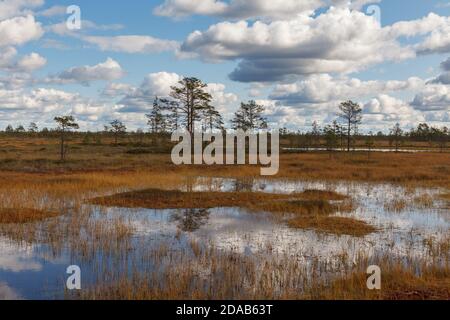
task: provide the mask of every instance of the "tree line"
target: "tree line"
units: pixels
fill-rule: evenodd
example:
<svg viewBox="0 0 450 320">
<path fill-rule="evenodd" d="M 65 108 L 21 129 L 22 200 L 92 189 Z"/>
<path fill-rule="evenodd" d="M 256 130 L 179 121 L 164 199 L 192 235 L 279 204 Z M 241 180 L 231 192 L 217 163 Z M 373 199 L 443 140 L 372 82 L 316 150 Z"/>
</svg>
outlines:
<svg viewBox="0 0 450 320">
<path fill-rule="evenodd" d="M 207 85 L 197 78 L 190 77 L 180 80 L 177 86 L 171 86 L 171 92 L 168 98 L 155 97 L 151 110 L 146 116 L 150 134 L 163 135 L 182 129 L 186 130 L 193 136 L 194 131 L 200 129 L 204 132 L 226 131 L 223 117 L 212 103 L 213 98 L 207 90 Z M 361 137 L 359 133 L 359 127 L 362 122 L 362 108 L 356 103 L 351 100 L 340 103 L 336 121 L 321 128 L 317 122 L 312 123 L 312 130 L 306 133 L 289 131 L 285 128 L 280 130 L 281 136 L 292 141 L 296 138 L 302 138 L 302 144 L 311 147 L 317 147 L 324 144 L 329 149 L 344 148 L 349 152 L 354 144 L 356 138 Z M 407 133 L 401 129 L 400 124 L 396 124 L 386 136 L 383 132 L 365 134 L 366 146 L 371 147 L 375 137 L 389 137 L 397 151 L 405 139 L 413 139 L 417 141 L 437 141 L 443 149 L 450 138 L 448 127 L 441 128 L 431 127 L 427 123 L 422 123 L 416 128 Z M 231 121 L 231 129 L 241 129 L 245 131 L 268 129 L 268 120 L 264 117 L 265 107 L 252 100 L 247 102 L 243 102 Z M 74 116 L 62 116 L 53 118 L 58 127 L 54 129 L 44 128 L 40 131 L 36 123 L 30 123 L 27 129 L 21 125 L 15 128 L 10 125 L 7 126 L 4 132 L 14 134 L 50 134 L 55 132 L 60 136 L 61 142 L 60 154 L 61 160 L 65 159 L 66 149 L 65 145 L 67 133 L 80 128 Z M 103 133 L 112 134 L 116 145 L 121 137 L 127 133 L 127 126 L 119 120 L 114 120 L 104 127 Z M 136 133 L 144 136 L 144 131 L 140 128 Z"/>
</svg>

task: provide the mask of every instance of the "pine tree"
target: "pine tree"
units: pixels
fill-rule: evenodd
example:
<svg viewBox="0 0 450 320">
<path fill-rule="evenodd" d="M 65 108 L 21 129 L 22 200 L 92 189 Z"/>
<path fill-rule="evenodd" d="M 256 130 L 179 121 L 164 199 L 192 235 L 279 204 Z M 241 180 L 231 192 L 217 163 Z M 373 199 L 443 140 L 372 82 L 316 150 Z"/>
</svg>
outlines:
<svg viewBox="0 0 450 320">
<path fill-rule="evenodd" d="M 213 106 L 209 105 L 208 104 L 203 111 L 204 121 L 203 120 L 204 127 L 203 131 L 210 130 L 211 133 L 214 129 L 223 130 L 224 128 L 224 123 L 223 119 L 221 115 Z"/>
<path fill-rule="evenodd" d="M 160 133 L 166 131 L 167 127 L 167 116 L 163 114 L 164 108 L 162 104 L 162 101 L 156 97 L 153 103 L 153 107 L 151 113 L 146 115 L 148 122 L 147 124 L 150 126 L 150 131 L 153 133 Z"/>
<path fill-rule="evenodd" d="M 259 105 L 254 101 L 252 100 L 247 103 L 241 103 L 240 109 L 236 112 L 233 121 L 232 119 L 233 129 L 237 130 L 240 129 L 245 131 L 263 129 L 268 129 L 267 120 L 263 116 L 265 109 L 263 105 Z"/>
<path fill-rule="evenodd" d="M 182 126 L 193 136 L 195 129 L 196 122 L 200 120 L 203 112 L 210 104 L 212 100 L 212 96 L 204 89 L 208 86 L 196 78 L 185 78 L 179 82 L 178 86 L 173 86 L 170 96 L 172 97 L 173 101 L 170 106 L 172 113 L 176 115 L 177 119 L 177 125 L 178 127 L 178 120 Z"/>
</svg>

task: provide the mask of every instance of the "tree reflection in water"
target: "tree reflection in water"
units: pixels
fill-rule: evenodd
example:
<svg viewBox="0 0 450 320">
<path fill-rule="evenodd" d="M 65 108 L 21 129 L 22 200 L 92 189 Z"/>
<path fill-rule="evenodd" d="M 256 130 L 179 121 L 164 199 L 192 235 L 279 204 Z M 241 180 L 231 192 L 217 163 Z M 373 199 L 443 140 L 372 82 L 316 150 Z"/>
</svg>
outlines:
<svg viewBox="0 0 450 320">
<path fill-rule="evenodd" d="M 194 232 L 207 223 L 210 213 L 207 209 L 181 209 L 172 215 L 171 220 L 178 223 L 178 227 L 181 231 L 186 232 Z"/>
</svg>

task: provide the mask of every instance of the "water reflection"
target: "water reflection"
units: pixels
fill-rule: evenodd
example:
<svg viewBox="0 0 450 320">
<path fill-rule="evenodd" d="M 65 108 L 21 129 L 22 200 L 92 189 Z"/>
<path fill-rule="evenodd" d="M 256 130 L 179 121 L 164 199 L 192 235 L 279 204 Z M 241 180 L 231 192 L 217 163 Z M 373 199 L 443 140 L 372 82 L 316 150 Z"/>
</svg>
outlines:
<svg viewBox="0 0 450 320">
<path fill-rule="evenodd" d="M 437 202 L 435 206 L 427 208 L 414 206 L 414 198 L 425 194 L 433 197 L 440 193 L 440 189 L 407 189 L 389 184 L 378 184 L 347 182 L 308 182 L 285 180 L 201 178 L 192 178 L 180 189 L 192 191 L 252 191 L 272 193 L 282 193 L 301 192 L 308 189 L 330 190 L 351 196 L 356 201 L 356 209 L 350 213 L 340 212 L 340 216 L 353 217 L 366 222 L 378 228 L 379 232 L 360 238 L 318 233 L 314 231 L 293 229 L 266 213 L 253 213 L 237 208 L 162 210 L 85 207 L 93 212 L 93 216 L 103 219 L 125 218 L 133 226 L 134 234 L 126 255 L 109 256 L 94 244 L 93 248 L 98 251 L 89 260 L 72 251 L 68 244 L 62 244 L 63 249 L 58 256 L 50 258 L 51 247 L 45 245 L 21 246 L 4 237 L 0 237 L 0 298 L 43 298 L 64 297 L 62 293 L 66 266 L 76 263 L 82 267 L 84 284 L 98 276 L 99 271 L 117 270 L 119 264 L 125 271 L 129 264 L 138 270 L 142 269 L 142 257 L 149 255 L 150 251 L 164 246 L 173 251 L 182 251 L 193 240 L 226 252 L 232 252 L 255 256 L 263 266 L 266 257 L 287 256 L 308 266 L 320 261 L 332 265 L 338 263 L 344 254 L 350 264 L 359 254 L 370 257 L 388 253 L 400 257 L 420 258 L 428 256 L 429 250 L 425 243 L 427 239 L 441 240 L 449 236 L 450 220 L 450 211 Z M 384 202 L 403 198 L 410 205 L 401 212 L 393 212 L 385 207 Z"/>
<path fill-rule="evenodd" d="M 196 231 L 207 223 L 210 214 L 207 209 L 182 209 L 177 211 L 171 215 L 171 220 L 177 222 L 179 230 L 186 232 L 192 232 Z"/>
</svg>

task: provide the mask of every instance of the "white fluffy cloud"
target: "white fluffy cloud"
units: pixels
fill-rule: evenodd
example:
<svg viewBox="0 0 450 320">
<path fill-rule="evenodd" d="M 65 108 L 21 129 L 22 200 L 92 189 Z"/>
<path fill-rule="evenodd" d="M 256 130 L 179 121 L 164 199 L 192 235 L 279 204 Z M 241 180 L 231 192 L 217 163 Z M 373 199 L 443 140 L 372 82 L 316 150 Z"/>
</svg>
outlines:
<svg viewBox="0 0 450 320">
<path fill-rule="evenodd" d="M 223 22 L 212 26 L 205 32 L 196 31 L 190 34 L 182 46 L 182 51 L 195 53 L 205 60 L 210 61 L 241 60 L 239 66 L 231 74 L 231 79 L 244 82 L 261 81 L 275 81 L 283 79 L 288 75 L 303 75 L 321 73 L 346 73 L 358 71 L 387 60 L 399 60 L 414 57 L 415 53 L 413 49 L 408 47 L 402 47 L 389 33 L 384 30 L 374 18 L 357 11 L 352 11 L 347 8 L 330 8 L 327 12 L 316 17 L 305 15 L 299 15 L 295 19 L 265 23 L 260 21 L 250 24 L 245 21 L 233 22 Z"/>
<path fill-rule="evenodd" d="M 102 96 L 106 97 L 113 98 L 120 96 L 123 96 L 128 94 L 132 94 L 136 89 L 136 88 L 129 84 L 123 83 L 117 83 L 111 82 L 113 83 L 108 83 L 106 87 L 104 88 L 102 92 Z"/>
<path fill-rule="evenodd" d="M 449 58 L 442 62 L 441 64 L 441 68 L 445 71 L 450 71 L 450 56 Z"/>
<path fill-rule="evenodd" d="M 417 94 L 411 104 L 415 109 L 420 110 L 425 112 L 430 111 L 450 111 L 450 86 L 446 85 L 427 85 L 424 90 Z"/>
<path fill-rule="evenodd" d="M 0 90 L 0 111 L 11 110 L 20 110 L 30 112 L 51 112 L 64 107 L 68 104 L 72 103 L 80 97 L 76 94 L 75 94 L 53 89 L 39 88 L 27 93 L 21 90 Z"/>
<path fill-rule="evenodd" d="M 283 80 L 290 75 L 302 75 L 325 73 L 349 73 L 364 70 L 374 65 L 388 61 L 396 61 L 414 58 L 418 54 L 444 53 L 450 51 L 450 17 L 443 17 L 432 13 L 421 19 L 399 22 L 383 28 L 375 18 L 356 10 L 350 10 L 347 5 L 330 8 L 320 15 L 299 14 L 289 19 L 268 22 L 264 21 L 249 22 L 244 20 L 235 22 L 222 22 L 211 26 L 205 31 L 195 31 L 188 36 L 181 47 L 181 52 L 195 55 L 208 62 L 219 62 L 229 60 L 239 61 L 239 65 L 230 75 L 232 80 L 244 82 L 270 82 Z M 399 40 L 408 37 L 414 44 L 405 44 Z"/>
<path fill-rule="evenodd" d="M 30 41 L 39 39 L 43 34 L 43 30 L 40 23 L 35 20 L 34 16 L 30 15 L 24 16 L 16 17 L 0 21 L 0 47 L 5 46 L 13 46 L 25 44 L 25 43 Z"/>
<path fill-rule="evenodd" d="M 398 122 L 413 122 L 417 122 L 424 118 L 420 113 L 415 110 L 407 103 L 402 100 L 385 94 L 381 94 L 374 98 L 364 105 L 363 111 L 370 119 L 370 115 L 377 115 L 381 116 L 377 118 L 379 121 Z"/>
<path fill-rule="evenodd" d="M 47 60 L 43 57 L 36 53 L 32 53 L 23 57 L 18 61 L 16 66 L 18 70 L 29 72 L 42 68 L 47 62 Z"/>
<path fill-rule="evenodd" d="M 28 55 L 23 56 L 17 60 L 17 50 L 12 47 L 7 47 L 5 48 L 0 48 L 0 70 L 7 71 L 11 73 L 30 73 L 34 71 L 43 67 L 47 63 L 46 59 L 37 53 L 32 53 Z"/>
<path fill-rule="evenodd" d="M 31 13 L 30 9 L 34 9 L 43 5 L 45 0 L 2 0 L 0 3 L 0 20 L 5 19 L 12 17 Z"/>
<path fill-rule="evenodd" d="M 271 95 L 271 99 L 277 100 L 289 105 L 304 104 L 313 104 L 359 98 L 372 95 L 375 93 L 385 93 L 397 91 L 412 90 L 417 90 L 423 87 L 425 83 L 422 79 L 416 78 L 410 78 L 406 81 L 361 81 L 360 79 L 343 77 L 336 79 L 326 73 L 322 75 L 313 75 L 302 81 L 289 84 L 281 84 L 277 85 L 274 91 Z"/>
<path fill-rule="evenodd" d="M 46 79 L 47 83 L 63 84 L 74 83 L 79 83 L 84 85 L 88 85 L 94 81 L 111 81 L 116 80 L 120 78 L 124 75 L 124 71 L 118 62 L 110 58 L 109 57 L 106 61 L 93 66 L 88 66 L 74 67 L 62 72 L 55 76 L 52 76 Z"/>
<path fill-rule="evenodd" d="M 217 16 L 225 18 L 237 19 L 260 18 L 282 19 L 291 18 L 304 13 L 310 13 L 322 7 L 333 5 L 347 7 L 354 9 L 361 9 L 365 4 L 378 2 L 381 0 L 356 0 L 352 1 L 346 0 L 275 0 L 268 1 L 260 0 L 233 0 L 229 1 L 215 0 L 198 0 L 194 1 L 188 0 L 167 0 L 153 10 L 156 15 L 178 18 L 193 15 L 204 15 Z"/>
<path fill-rule="evenodd" d="M 449 58 L 441 63 L 441 69 L 445 72 L 441 74 L 434 79 L 431 80 L 430 83 L 435 84 L 443 84 L 450 85 L 450 58 Z"/>
<path fill-rule="evenodd" d="M 49 17 L 62 16 L 66 14 L 67 10 L 67 6 L 56 5 L 40 11 L 35 14 L 38 16 Z"/>
<path fill-rule="evenodd" d="M 123 105 L 120 111 L 125 113 L 142 112 L 148 111 L 152 104 L 156 96 L 160 98 L 169 98 L 171 91 L 171 87 L 177 85 L 179 81 L 183 79 L 183 76 L 175 73 L 161 72 L 148 74 L 138 88 L 134 88 L 124 96 L 118 104 Z M 233 93 L 227 93 L 225 85 L 218 83 L 207 83 L 206 91 L 212 95 L 213 99 L 212 103 L 221 111 L 225 113 L 230 105 L 235 103 L 239 98 Z"/>
<path fill-rule="evenodd" d="M 17 55 L 17 51 L 16 49 L 12 47 L 8 47 L 2 48 L 0 46 L 0 68 L 6 68 L 10 66 L 12 61 L 16 56 Z"/>
<path fill-rule="evenodd" d="M 86 36 L 82 38 L 85 41 L 96 46 L 101 50 L 105 51 L 109 51 L 131 53 L 155 53 L 169 51 L 176 51 L 179 47 L 179 43 L 175 41 L 160 39 L 149 36 L 127 35 L 129 36 L 117 36 L 113 37 L 95 36 Z"/>
<path fill-rule="evenodd" d="M 214 0 L 199 0 L 195 1 L 185 0 L 166 0 L 163 4 L 157 7 L 154 11 L 155 14 L 163 16 L 178 17 L 193 15 L 205 15 L 220 16 L 230 18 L 241 18 L 264 17 L 268 16 L 275 17 L 289 17 L 307 11 L 311 11 L 321 6 L 323 1 L 319 0 L 306 0 L 302 1 L 294 0 L 274 0 L 270 1 L 250 0 L 234 0 L 229 2 Z"/>
</svg>

